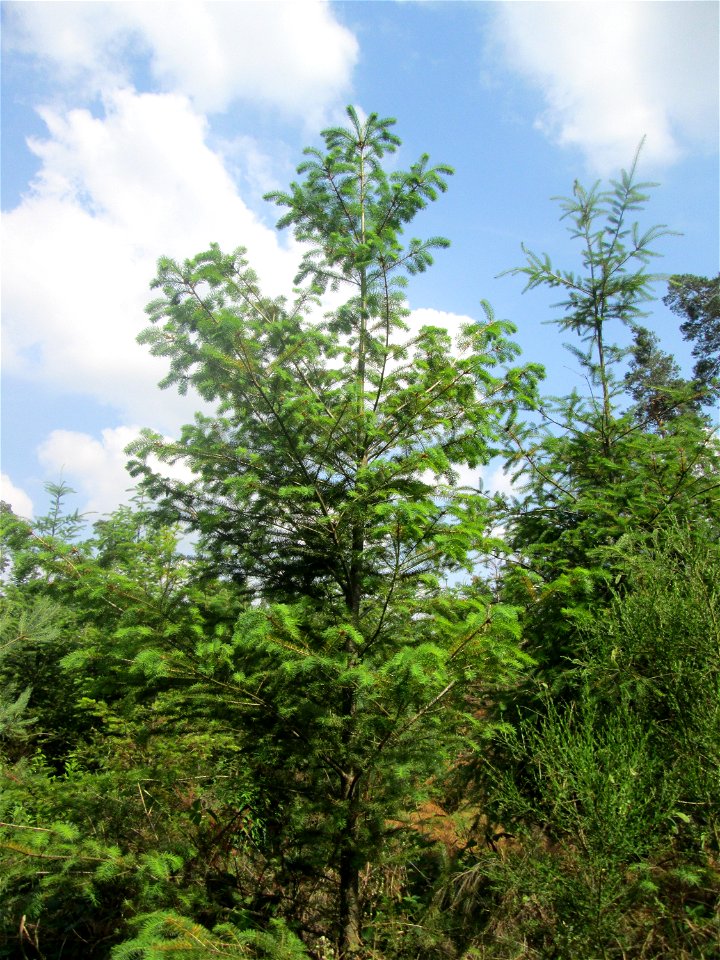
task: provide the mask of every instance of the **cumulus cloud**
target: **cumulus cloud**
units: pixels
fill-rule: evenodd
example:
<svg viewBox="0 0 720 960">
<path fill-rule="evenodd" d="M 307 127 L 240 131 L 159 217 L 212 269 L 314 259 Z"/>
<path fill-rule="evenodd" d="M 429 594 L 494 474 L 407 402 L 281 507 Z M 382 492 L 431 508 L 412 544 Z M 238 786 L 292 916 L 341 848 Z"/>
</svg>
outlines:
<svg viewBox="0 0 720 960">
<path fill-rule="evenodd" d="M 492 494 L 498 493 L 508 496 L 517 495 L 517 490 L 513 484 L 511 475 L 505 471 L 502 464 L 491 464 L 483 469 L 482 474 L 482 485 L 484 490 Z"/>
<path fill-rule="evenodd" d="M 106 2 L 100 3 L 7 3 L 6 45 L 50 62 L 65 82 L 74 81 L 96 91 L 127 83 L 137 65 L 145 60 L 159 89 L 187 95 L 201 111 L 225 111 L 236 99 L 271 105 L 291 113 L 316 119 L 349 85 L 359 48 L 354 35 L 335 20 L 330 5 L 324 2 L 182 2 L 159 0 L 151 3 Z"/>
<path fill-rule="evenodd" d="M 539 2 L 509 2 L 493 5 L 494 37 L 506 63 L 541 89 L 547 107 L 535 125 L 557 144 L 580 147 L 594 171 L 604 174 L 628 165 L 641 138 L 647 136 L 643 160 L 653 166 L 673 163 L 692 148 L 716 148 L 718 133 L 718 5 L 692 0 L 685 2 Z"/>
<path fill-rule="evenodd" d="M 128 501 L 132 481 L 125 469 L 127 458 L 123 450 L 138 434 L 138 428 L 122 427 L 114 429 L 104 429 L 100 440 L 94 438 L 88 434 L 69 430 L 54 430 L 38 449 L 38 460 L 49 473 L 62 474 L 68 482 L 86 500 L 82 512 L 104 513 L 115 509 L 119 503 Z"/>
<path fill-rule="evenodd" d="M 260 192 L 284 182 L 289 159 L 275 141 L 262 144 L 240 130 L 230 142 L 209 127 L 208 116 L 246 102 L 316 127 L 331 118 L 346 94 L 358 54 L 356 37 L 338 22 L 328 2 L 213 3 L 160 1 L 151 3 L 8 3 L 3 5 L 3 51 L 25 54 L 45 74 L 45 106 L 38 108 L 48 134 L 28 142 L 41 167 L 18 205 L 3 215 L 3 369 L 52 388 L 113 407 L 121 422 L 142 424 L 173 434 L 199 405 L 199 398 L 156 389 L 168 366 L 135 342 L 146 321 L 144 310 L 159 255 L 185 259 L 216 241 L 227 251 L 243 244 L 267 294 L 289 294 L 300 256 L 293 240 L 274 233 L 249 208 Z M 104 431 L 102 441 L 70 431 L 56 431 L 41 448 L 47 467 L 103 464 L 111 474 L 124 458 L 120 434 Z M 103 508 L 124 497 L 124 465 L 105 491 L 97 470 L 85 493 Z"/>
<path fill-rule="evenodd" d="M 33 504 L 31 499 L 26 492 L 19 487 L 15 485 L 7 474 L 4 473 L 0 475 L 0 499 L 11 506 L 15 514 L 27 519 L 31 519 L 33 515 Z"/>
<path fill-rule="evenodd" d="M 4 363 L 8 368 L 74 392 L 85 393 L 118 409 L 126 422 L 147 422 L 149 409 L 154 413 L 153 426 L 170 432 L 189 417 L 193 405 L 171 393 L 158 393 L 156 385 L 167 369 L 134 340 L 146 323 L 144 308 L 150 296 L 149 286 L 160 254 L 184 258 L 217 241 L 229 251 L 239 244 L 247 246 L 250 259 L 269 294 L 289 293 L 299 256 L 292 244 L 282 247 L 275 231 L 262 224 L 242 200 L 220 157 L 208 147 L 206 123 L 183 95 L 140 94 L 128 89 L 109 94 L 103 119 L 82 108 L 65 113 L 46 107 L 42 112 L 50 136 L 30 143 L 42 163 L 39 175 L 19 206 L 3 216 L 4 264 Z"/>
<path fill-rule="evenodd" d="M 62 475 L 85 500 L 82 513 L 105 514 L 115 510 L 119 504 L 128 502 L 134 488 L 134 482 L 125 469 L 128 459 L 125 449 L 139 434 L 141 428 L 134 426 L 102 429 L 99 439 L 86 433 L 68 430 L 54 430 L 38 448 L 38 459 L 49 474 Z M 151 457 L 149 461 L 152 466 L 164 475 L 188 482 L 192 477 L 191 471 L 182 464 L 169 465 L 163 464 Z"/>
</svg>

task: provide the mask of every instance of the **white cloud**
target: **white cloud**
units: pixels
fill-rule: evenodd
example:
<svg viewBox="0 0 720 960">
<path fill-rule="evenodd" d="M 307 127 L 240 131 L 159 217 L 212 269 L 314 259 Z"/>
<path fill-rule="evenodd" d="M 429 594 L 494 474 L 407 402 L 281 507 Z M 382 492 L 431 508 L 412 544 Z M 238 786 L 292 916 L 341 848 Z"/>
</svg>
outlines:
<svg viewBox="0 0 720 960">
<path fill-rule="evenodd" d="M 483 489 L 492 494 L 499 493 L 508 496 L 516 496 L 518 492 L 513 483 L 511 475 L 505 471 L 502 464 L 491 465 L 484 468 L 482 472 L 482 481 Z"/>
<path fill-rule="evenodd" d="M 126 421 L 143 423 L 171 432 L 189 417 L 197 401 L 182 400 L 172 391 L 160 393 L 155 385 L 166 371 L 166 363 L 153 358 L 134 339 L 146 323 L 144 308 L 151 295 L 149 287 L 160 254 L 185 259 L 217 240 L 225 250 L 244 244 L 266 290 L 273 295 L 289 292 L 298 259 L 294 246 L 281 247 L 276 232 L 262 224 L 242 200 L 220 158 L 207 147 L 205 122 L 183 96 L 137 94 L 126 89 L 107 97 L 105 118 L 94 117 L 86 109 L 63 113 L 46 107 L 42 112 L 50 137 L 30 144 L 43 164 L 34 185 L 18 207 L 3 216 L 4 252 L 4 363 L 11 369 L 74 392 L 86 393 L 117 408 Z"/>
<path fill-rule="evenodd" d="M 116 3 L 99 3 L 9 2 L 4 5 L 3 49 L 32 54 L 49 64 L 56 81 L 66 84 L 83 76 L 87 80 L 94 78 L 94 91 L 88 83 L 87 93 L 96 93 L 107 84 L 116 85 L 119 80 L 127 81 L 128 75 L 120 65 L 122 45 L 115 41 L 121 29 L 122 17 L 121 5 Z"/>
<path fill-rule="evenodd" d="M 33 504 L 31 499 L 25 491 L 15 485 L 7 474 L 0 474 L 0 499 L 11 506 L 16 515 L 20 516 L 27 519 L 31 519 L 33 515 Z"/>
<path fill-rule="evenodd" d="M 339 91 L 349 85 L 351 72 L 358 55 L 358 45 L 353 35 L 335 21 L 329 4 L 293 1 L 287 2 L 133 4 L 143 30 L 153 49 L 153 71 L 167 88 L 183 91 L 195 99 L 203 110 L 225 109 L 236 96 L 270 103 L 302 115 L 335 101 Z M 177 25 L 170 31 L 167 27 L 168 13 Z"/>
<path fill-rule="evenodd" d="M 86 93 L 110 88 L 129 81 L 132 67 L 148 56 L 150 69 L 160 89 L 185 94 L 203 111 L 225 111 L 237 98 L 267 104 L 315 121 L 349 85 L 359 46 L 352 33 L 336 21 L 329 3 L 289 0 L 282 2 L 156 2 L 50 3 L 8 3 L 7 45 L 50 61 L 62 80 L 84 83 Z"/>
<path fill-rule="evenodd" d="M 67 481 L 85 500 L 83 512 L 105 513 L 115 509 L 119 503 L 127 502 L 133 481 L 124 468 L 128 459 L 123 450 L 138 434 L 138 429 L 130 427 L 102 430 L 102 440 L 97 440 L 88 434 L 67 430 L 54 430 L 38 449 L 38 459 L 48 473 L 61 474 Z"/>
<path fill-rule="evenodd" d="M 104 514 L 113 511 L 120 504 L 128 502 L 136 483 L 126 470 L 128 457 L 125 451 L 126 446 L 137 438 L 141 428 L 133 426 L 116 427 L 101 430 L 101 438 L 97 439 L 86 433 L 67 430 L 54 430 L 38 448 L 38 459 L 49 474 L 63 475 L 69 483 L 85 500 L 81 513 Z M 149 463 L 163 475 L 187 481 L 193 477 L 191 471 L 182 464 L 170 465 L 163 464 L 151 457 Z"/>
<path fill-rule="evenodd" d="M 718 7 L 715 3 L 691 2 L 507 2 L 493 6 L 495 39 L 507 63 L 541 89 L 548 109 L 537 119 L 536 125 L 558 144 L 578 146 L 586 155 L 590 167 L 603 175 L 629 164 L 641 137 L 647 136 L 643 160 L 650 166 L 670 164 L 693 148 L 716 148 L 718 135 Z"/>
<path fill-rule="evenodd" d="M 243 192 L 259 201 L 266 193 L 287 189 L 287 173 L 294 174 L 297 158 L 283 140 L 275 139 L 269 144 L 263 146 L 252 136 L 240 134 L 230 139 L 220 139 L 215 145 L 217 152 L 222 158 L 223 163 L 237 181 L 241 182 Z"/>
</svg>

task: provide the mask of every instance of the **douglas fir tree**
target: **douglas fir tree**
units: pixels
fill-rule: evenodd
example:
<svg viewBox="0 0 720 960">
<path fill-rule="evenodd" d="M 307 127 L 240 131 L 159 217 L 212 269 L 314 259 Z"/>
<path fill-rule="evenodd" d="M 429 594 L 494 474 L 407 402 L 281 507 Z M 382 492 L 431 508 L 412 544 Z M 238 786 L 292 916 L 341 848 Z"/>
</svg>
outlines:
<svg viewBox="0 0 720 960">
<path fill-rule="evenodd" d="M 533 393 L 536 369 L 495 371 L 518 354 L 506 336 L 513 328 L 492 318 L 465 327 L 456 345 L 444 329 L 429 327 L 409 336 L 403 289 L 407 275 L 426 270 L 444 238 L 404 240 L 404 227 L 444 189 L 451 170 L 422 158 L 405 172 L 386 173 L 381 162 L 399 145 L 391 120 L 372 114 L 364 121 L 349 107 L 349 126 L 324 131 L 325 151 L 309 149 L 288 192 L 268 197 L 287 210 L 279 223 L 309 247 L 300 267 L 296 302 L 265 298 L 241 250 L 225 255 L 215 246 L 183 264 L 162 259 L 155 285 L 162 295 L 149 307 L 153 327 L 142 335 L 154 353 L 171 360 L 164 386 L 194 387 L 218 412 L 197 417 L 172 444 L 147 431 L 134 448 L 134 474 L 144 476 L 146 490 L 197 534 L 198 551 L 217 577 L 233 579 L 252 598 L 230 637 L 200 638 L 197 651 L 209 671 L 222 678 L 228 701 L 245 705 L 234 714 L 240 744 L 259 790 L 271 797 L 275 816 L 265 826 L 277 880 L 302 891 L 308 917 L 318 903 L 336 903 L 334 926 L 340 957 L 358 950 L 368 909 L 360 882 L 368 864 L 380 865 L 391 828 L 419 803 L 431 777 L 442 771 L 471 719 L 465 704 L 469 684 L 506 677 L 521 661 L 513 615 L 478 588 L 447 587 L 445 577 L 470 568 L 486 542 L 488 504 L 477 492 L 457 486 L 456 468 L 486 464 L 514 404 Z M 164 480 L 147 465 L 151 454 L 167 462 L 183 461 L 195 474 L 192 483 Z M 317 321 L 318 299 L 327 289 L 348 291 L 343 304 Z"/>
</svg>

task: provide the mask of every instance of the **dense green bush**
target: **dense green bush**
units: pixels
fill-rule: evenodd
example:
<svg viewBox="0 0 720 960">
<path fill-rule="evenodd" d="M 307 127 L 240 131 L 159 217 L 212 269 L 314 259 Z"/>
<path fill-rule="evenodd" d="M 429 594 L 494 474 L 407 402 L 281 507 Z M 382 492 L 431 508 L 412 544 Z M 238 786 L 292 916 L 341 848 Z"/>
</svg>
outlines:
<svg viewBox="0 0 720 960">
<path fill-rule="evenodd" d="M 720 862 L 720 546 L 701 529 L 674 528 L 657 535 L 651 545 L 633 549 L 632 540 L 624 542 L 626 575 L 622 590 L 598 620 L 585 630 L 575 664 L 578 692 L 570 702 L 555 702 L 547 696 L 497 743 L 493 768 L 486 771 L 487 811 L 514 839 L 501 855 L 484 855 L 456 879 L 456 905 L 469 924 L 475 910 L 486 919 L 478 941 L 513 957 L 522 944 L 523 956 L 545 958 L 716 957 L 720 940 Z"/>
</svg>

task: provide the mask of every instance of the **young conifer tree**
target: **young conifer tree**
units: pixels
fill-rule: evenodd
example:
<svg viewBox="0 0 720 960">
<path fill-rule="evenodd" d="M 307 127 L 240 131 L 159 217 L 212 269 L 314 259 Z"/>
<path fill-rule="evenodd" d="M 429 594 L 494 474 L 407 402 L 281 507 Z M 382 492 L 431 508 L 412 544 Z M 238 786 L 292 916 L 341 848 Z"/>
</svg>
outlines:
<svg viewBox="0 0 720 960">
<path fill-rule="evenodd" d="M 636 181 L 637 154 L 633 165 L 605 190 L 598 182 L 588 189 L 575 181 L 572 196 L 559 200 L 571 237 L 578 243 L 580 267 L 570 271 L 555 266 L 547 256 L 524 249 L 526 264 L 509 272 L 527 277 L 526 290 L 544 287 L 561 291 L 560 314 L 551 321 L 563 332 L 570 331 L 577 341 L 566 345 L 578 362 L 586 387 L 540 403 L 541 422 L 512 425 L 507 433 L 512 446 L 508 463 L 525 482 L 508 518 L 509 542 L 523 562 L 506 574 L 510 598 L 527 601 L 527 635 L 535 635 L 534 655 L 554 675 L 572 660 L 577 642 L 576 627 L 593 603 L 608 596 L 608 585 L 622 576 L 624 535 L 651 536 L 657 529 L 687 523 L 700 529 L 717 527 L 718 441 L 698 406 L 711 395 L 711 386 L 681 380 L 672 358 L 659 351 L 653 333 L 639 324 L 658 277 L 649 271 L 656 241 L 670 233 L 662 224 L 644 230 L 632 217 L 644 208 L 653 184 Z M 621 346 L 622 327 L 635 335 L 632 348 Z"/>
<path fill-rule="evenodd" d="M 478 468 L 491 457 L 506 418 L 535 389 L 536 368 L 500 370 L 517 356 L 509 324 L 495 320 L 487 307 L 485 322 L 467 325 L 455 345 L 445 330 L 429 326 L 411 335 L 406 324 L 405 277 L 425 270 L 446 239 L 404 239 L 405 226 L 444 189 L 451 170 L 423 156 L 406 171 L 386 172 L 382 159 L 399 147 L 392 120 L 372 114 L 364 121 L 348 107 L 349 126 L 323 131 L 324 150 L 309 149 L 289 190 L 268 197 L 287 210 L 277 226 L 290 227 L 305 246 L 294 303 L 264 296 L 242 250 L 226 255 L 215 246 L 181 265 L 163 258 L 155 284 L 161 295 L 148 307 L 153 326 L 141 336 L 155 354 L 171 360 L 164 386 L 195 387 L 205 401 L 218 405 L 215 415 L 198 414 L 173 443 L 147 431 L 134 447 L 133 470 L 164 509 L 181 518 L 198 535 L 198 549 L 213 576 L 233 579 L 253 596 L 230 638 L 199 638 L 198 655 L 235 704 L 243 703 L 240 742 L 258 784 L 272 799 L 277 821 L 265 824 L 286 873 L 336 887 L 334 932 L 342 958 L 354 953 L 362 939 L 361 870 L 380 857 L 389 824 L 417 805 L 424 785 L 451 759 L 467 717 L 467 687 L 505 677 L 521 663 L 513 611 L 494 604 L 481 587 L 447 586 L 447 576 L 472 568 L 487 539 L 488 504 L 478 492 L 458 485 L 458 468 Z M 150 455 L 187 464 L 196 475 L 190 484 L 164 479 L 147 464 Z M 318 298 L 329 289 L 347 293 L 341 305 L 318 320 Z"/>
</svg>

